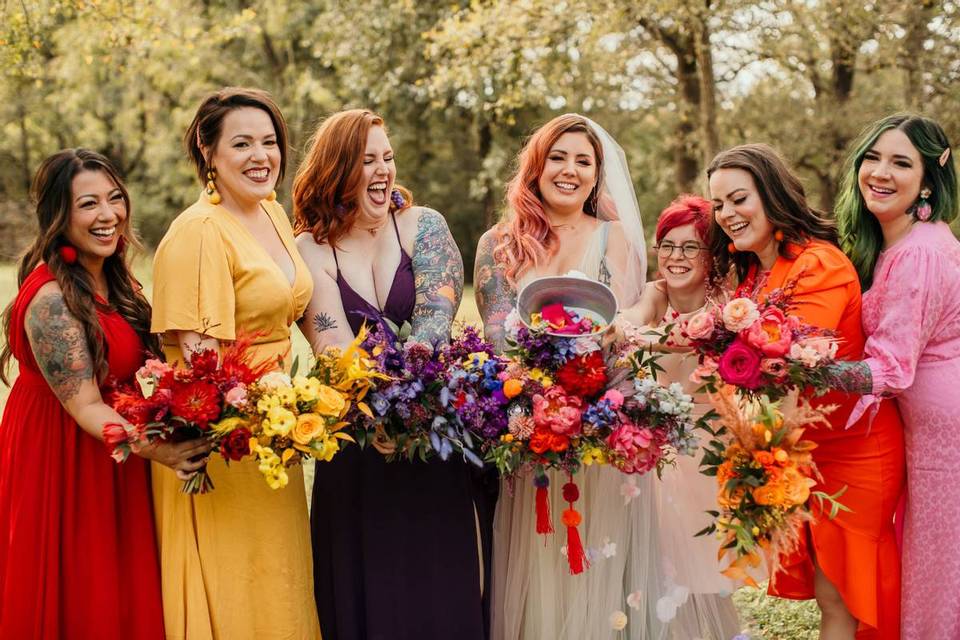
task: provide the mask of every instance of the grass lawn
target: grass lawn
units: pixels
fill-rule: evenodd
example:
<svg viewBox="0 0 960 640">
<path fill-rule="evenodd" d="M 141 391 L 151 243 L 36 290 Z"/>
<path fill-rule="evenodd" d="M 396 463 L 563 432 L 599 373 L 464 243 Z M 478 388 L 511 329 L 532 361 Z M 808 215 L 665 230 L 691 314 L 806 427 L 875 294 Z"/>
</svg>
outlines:
<svg viewBox="0 0 960 640">
<path fill-rule="evenodd" d="M 814 601 L 796 602 L 767 597 L 764 591 L 745 588 L 739 590 L 734 597 L 744 628 L 753 640 L 812 640 L 817 637 L 819 617 Z M 13 264 L 0 264 L 0 300 L 4 307 L 12 300 L 16 292 L 16 270 Z M 463 300 L 457 318 L 464 323 L 479 324 L 479 315 L 474 300 L 472 287 L 466 287 Z M 293 327 L 293 352 L 301 357 L 301 362 L 307 362 L 310 355 L 309 345 L 298 329 Z M 148 259 L 141 259 L 135 266 L 135 271 L 146 289 L 148 298 L 151 292 L 152 278 Z M 308 463 L 305 467 L 308 491 L 312 488 L 313 465 Z M 4 405 L 9 389 L 0 383 L 0 410 Z M 11 373 L 15 378 L 15 368 Z"/>
</svg>

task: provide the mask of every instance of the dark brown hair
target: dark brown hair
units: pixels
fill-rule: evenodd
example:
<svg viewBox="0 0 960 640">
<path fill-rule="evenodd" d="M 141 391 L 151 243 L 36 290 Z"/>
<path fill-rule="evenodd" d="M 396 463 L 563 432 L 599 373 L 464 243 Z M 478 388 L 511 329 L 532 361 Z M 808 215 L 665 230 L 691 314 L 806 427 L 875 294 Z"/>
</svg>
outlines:
<svg viewBox="0 0 960 640">
<path fill-rule="evenodd" d="M 80 148 L 63 150 L 46 159 L 35 174 L 30 196 L 35 204 L 39 233 L 19 263 L 17 284 L 21 286 L 29 274 L 42 262 L 46 264 L 56 279 L 68 310 L 82 324 L 98 378 L 102 382 L 108 371 L 106 346 L 96 310 L 115 310 L 131 324 L 149 353 L 159 354 L 158 339 L 150 333 L 151 307 L 142 294 L 142 288 L 133 276 L 128 261 L 129 247 L 141 248 L 133 230 L 129 195 L 116 170 L 106 158 L 96 152 Z M 70 222 L 73 201 L 72 182 L 75 176 L 84 171 L 103 172 L 121 192 L 128 215 L 120 229 L 122 243 L 114 254 L 105 260 L 104 269 L 110 292 L 110 305 L 104 305 L 95 299 L 93 279 L 78 261 L 68 265 L 61 257 L 59 248 L 66 243 L 65 234 Z M 3 313 L 3 327 L 7 340 L 0 354 L 0 380 L 9 385 L 6 373 L 12 353 L 10 349 L 10 333 L 13 308 L 12 302 Z"/>
<path fill-rule="evenodd" d="M 219 141 L 222 131 L 223 122 L 227 114 L 236 109 L 248 107 L 259 109 L 267 113 L 273 124 L 277 138 L 277 144 L 281 154 L 277 183 L 282 182 L 286 168 L 288 136 L 286 124 L 277 104 L 267 92 L 257 89 L 234 87 L 227 87 L 208 95 L 199 106 L 194 118 L 184 136 L 184 145 L 195 166 L 201 182 L 206 184 L 208 166 L 201 147 L 214 148 Z"/>
<path fill-rule="evenodd" d="M 707 170 L 708 179 L 715 172 L 721 169 L 740 169 L 751 174 L 765 213 L 773 228 L 783 233 L 783 239 L 780 243 L 779 252 L 781 256 L 792 259 L 789 244 L 804 245 L 813 237 L 838 245 L 835 223 L 818 210 L 808 204 L 802 183 L 791 171 L 775 149 L 765 144 L 745 144 L 721 152 L 713 159 Z M 715 214 L 711 219 L 709 245 L 714 261 L 712 279 L 717 282 L 721 281 L 728 275 L 731 265 L 735 267 L 737 276 L 740 281 L 744 279 L 751 265 L 758 262 L 758 258 L 751 252 L 739 252 L 731 253 L 728 247 L 730 240 L 716 221 Z"/>
<path fill-rule="evenodd" d="M 368 109 L 351 109 L 334 114 L 323 121 L 312 138 L 307 155 L 299 167 L 293 185 L 294 233 L 310 232 L 317 243 L 326 243 L 334 246 L 354 226 L 360 211 L 360 200 L 367 186 L 363 184 L 363 163 L 368 133 L 373 126 L 386 127 L 383 118 Z M 395 212 L 412 206 L 412 194 L 395 182 L 394 188 L 400 190 L 406 204 L 399 208 L 391 201 L 390 211 Z"/>
</svg>

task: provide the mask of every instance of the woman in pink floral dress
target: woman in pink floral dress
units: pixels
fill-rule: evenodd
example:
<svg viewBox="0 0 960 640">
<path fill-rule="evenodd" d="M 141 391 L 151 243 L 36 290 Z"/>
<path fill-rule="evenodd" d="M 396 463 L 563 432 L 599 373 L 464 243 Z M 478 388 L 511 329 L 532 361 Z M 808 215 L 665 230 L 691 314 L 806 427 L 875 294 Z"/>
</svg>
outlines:
<svg viewBox="0 0 960 640">
<path fill-rule="evenodd" d="M 958 213 L 957 179 L 949 142 L 941 126 L 929 119 L 913 115 L 894 115 L 877 122 L 866 130 L 852 152 L 836 212 L 843 246 L 859 273 L 864 289 L 862 319 L 867 338 L 864 362 L 844 363 L 837 385 L 864 394 L 850 418 L 850 423 L 876 407 L 880 398 L 896 396 L 904 420 L 908 481 L 902 568 L 902 639 L 960 638 L 960 465 L 960 441 L 956 430 L 960 417 L 960 247 L 948 224 Z"/>
</svg>

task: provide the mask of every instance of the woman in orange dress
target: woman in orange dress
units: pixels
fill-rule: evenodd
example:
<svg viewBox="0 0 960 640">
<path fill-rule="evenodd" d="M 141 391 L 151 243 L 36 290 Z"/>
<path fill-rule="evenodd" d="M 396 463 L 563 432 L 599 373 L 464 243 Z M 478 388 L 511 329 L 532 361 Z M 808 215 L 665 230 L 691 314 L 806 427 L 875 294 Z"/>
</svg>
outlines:
<svg viewBox="0 0 960 640">
<path fill-rule="evenodd" d="M 905 464 L 902 422 L 893 401 L 883 401 L 872 424 L 865 418 L 844 429 L 858 396 L 833 392 L 817 400 L 817 404 L 838 404 L 829 417 L 833 429 L 810 429 L 805 434 L 818 445 L 812 454 L 824 479 L 816 488 L 832 495 L 843 490 L 840 502 L 850 509 L 831 519 L 821 511 L 796 551 L 782 559 L 782 569 L 770 578 L 769 594 L 792 599 L 816 599 L 821 612 L 821 639 L 868 638 L 899 639 L 900 565 L 893 523 L 894 511 L 904 487 Z M 795 282 L 792 312 L 810 324 L 835 331 L 839 339 L 838 360 L 862 360 L 865 339 L 861 326 L 861 291 L 856 269 L 837 246 L 834 225 L 806 203 L 804 188 L 773 149 L 765 145 L 744 145 L 719 153 L 708 169 L 714 213 L 711 245 L 718 277 L 734 268 L 741 286 L 749 290 L 760 277 L 764 293 Z"/>
</svg>

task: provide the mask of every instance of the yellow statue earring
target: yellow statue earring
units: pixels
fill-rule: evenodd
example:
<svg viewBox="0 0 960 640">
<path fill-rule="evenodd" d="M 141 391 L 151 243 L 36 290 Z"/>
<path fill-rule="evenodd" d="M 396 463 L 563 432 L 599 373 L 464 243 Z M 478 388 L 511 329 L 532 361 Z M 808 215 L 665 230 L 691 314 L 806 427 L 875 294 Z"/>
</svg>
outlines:
<svg viewBox="0 0 960 640">
<path fill-rule="evenodd" d="M 222 200 L 221 196 L 217 190 L 215 183 L 216 173 L 215 169 L 211 168 L 207 171 L 207 176 L 208 180 L 206 186 L 206 192 L 209 202 L 215 205 L 219 204 Z"/>
</svg>

